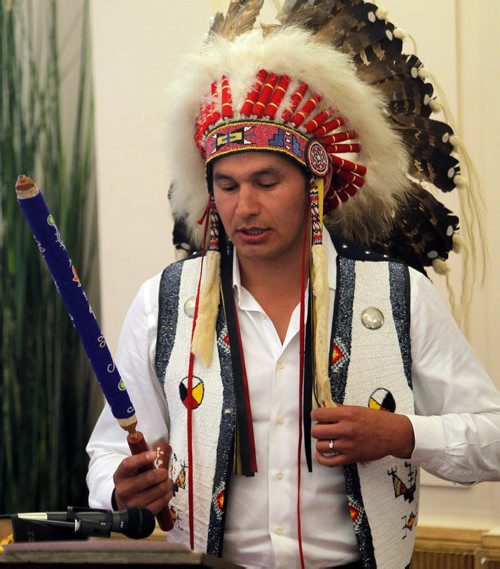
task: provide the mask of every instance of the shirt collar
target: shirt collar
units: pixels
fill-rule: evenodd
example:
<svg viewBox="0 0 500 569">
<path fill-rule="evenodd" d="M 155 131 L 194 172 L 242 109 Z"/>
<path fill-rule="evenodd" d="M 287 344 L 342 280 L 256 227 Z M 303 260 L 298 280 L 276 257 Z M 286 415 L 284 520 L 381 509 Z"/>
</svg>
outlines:
<svg viewBox="0 0 500 569">
<path fill-rule="evenodd" d="M 232 274 L 233 282 L 233 289 L 235 293 L 235 300 L 238 305 L 240 300 L 242 285 L 241 284 L 241 279 L 239 265 L 237 257 L 237 252 L 235 247 L 233 257 L 233 276 Z"/>
</svg>

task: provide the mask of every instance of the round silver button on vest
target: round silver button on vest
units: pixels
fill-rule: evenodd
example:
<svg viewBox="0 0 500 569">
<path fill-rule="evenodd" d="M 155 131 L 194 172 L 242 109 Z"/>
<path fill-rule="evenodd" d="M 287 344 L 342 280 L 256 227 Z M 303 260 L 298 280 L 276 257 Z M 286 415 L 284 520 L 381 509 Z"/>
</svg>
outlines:
<svg viewBox="0 0 500 569">
<path fill-rule="evenodd" d="M 196 302 L 196 298 L 193 296 L 186 300 L 184 304 L 184 311 L 187 316 L 193 318 L 194 316 L 195 306 Z"/>
<path fill-rule="evenodd" d="M 370 307 L 365 309 L 362 313 L 361 318 L 362 323 L 367 329 L 374 330 L 378 329 L 382 327 L 384 323 L 384 315 L 378 308 Z"/>
</svg>

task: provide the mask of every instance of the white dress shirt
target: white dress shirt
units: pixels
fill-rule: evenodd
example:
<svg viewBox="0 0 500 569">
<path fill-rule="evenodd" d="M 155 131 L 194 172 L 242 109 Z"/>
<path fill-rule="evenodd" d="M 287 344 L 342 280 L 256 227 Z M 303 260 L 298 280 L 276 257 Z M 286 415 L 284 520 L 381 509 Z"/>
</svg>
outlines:
<svg viewBox="0 0 500 569">
<path fill-rule="evenodd" d="M 236 262 L 233 272 L 238 314 L 247 369 L 257 454 L 258 473 L 254 477 L 232 476 L 222 556 L 245 567 L 286 568 L 299 567 L 297 539 L 297 487 L 299 307 L 294 310 L 282 345 L 272 323 L 252 296 L 240 283 Z M 446 305 L 428 279 L 410 268 L 411 290 L 411 325 L 412 369 L 416 414 L 409 416 L 414 429 L 415 445 L 412 460 L 436 476 L 467 484 L 485 480 L 498 480 L 500 475 L 500 395 L 455 323 Z M 158 303 L 159 274 L 142 286 L 128 313 L 121 336 L 117 362 L 135 406 L 141 429 L 148 441 L 168 436 L 168 411 L 154 368 Z M 313 473 L 308 473 L 302 450 L 301 485 L 301 526 L 306 567 L 313 568 L 343 564 L 359 558 L 352 523 L 349 517 L 342 469 L 325 467 L 313 462 Z M 124 434 L 106 406 L 97 424 L 87 449 L 91 458 L 88 477 L 91 507 L 109 508 L 113 485 L 112 476 L 119 463 L 129 453 Z M 336 282 L 336 251 L 325 231 L 325 245 L 328 251 L 331 323 Z"/>
<path fill-rule="evenodd" d="M 254 477 L 232 476 L 224 538 L 224 557 L 246 567 L 290 569 L 300 568 L 297 539 L 297 493 L 298 483 L 297 456 L 299 429 L 298 410 L 302 396 L 299 392 L 300 305 L 293 312 L 283 345 L 272 322 L 249 292 L 241 286 L 238 265 L 235 258 L 233 278 L 251 402 L 258 470 Z M 301 460 L 301 522 L 303 549 L 307 568 L 313 568 L 340 565 L 359 559 L 357 543 L 349 513 L 345 489 L 345 480 L 342 468 L 331 469 L 313 461 L 313 473 L 308 472 L 302 443 Z M 247 543 L 245 549 L 241 549 L 242 535 Z"/>
</svg>

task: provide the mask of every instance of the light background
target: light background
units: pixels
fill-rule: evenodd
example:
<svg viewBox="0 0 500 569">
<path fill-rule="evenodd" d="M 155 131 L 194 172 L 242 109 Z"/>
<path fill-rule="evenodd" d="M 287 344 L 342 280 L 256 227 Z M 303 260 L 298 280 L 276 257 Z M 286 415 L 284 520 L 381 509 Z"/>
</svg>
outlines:
<svg viewBox="0 0 500 569">
<path fill-rule="evenodd" d="M 167 202 L 168 174 L 164 166 L 162 137 L 163 95 L 170 74 L 181 54 L 191 51 L 202 41 L 212 12 L 227 7 L 228 0 L 186 0 L 179 2 L 160 0 L 92 0 L 91 13 L 96 110 L 97 168 L 102 324 L 112 351 L 116 350 L 119 330 L 128 307 L 142 282 L 159 271 L 175 258 L 171 244 L 172 225 Z M 500 4 L 497 0 L 433 0 L 384 0 L 391 20 L 415 38 L 418 56 L 440 80 L 459 125 L 459 130 L 480 173 L 486 206 L 482 221 L 490 253 L 486 284 L 476 293 L 467 330 L 468 337 L 492 376 L 500 386 L 500 352 L 497 348 L 500 313 L 500 254 L 496 246 L 499 237 L 500 201 L 497 190 L 500 180 L 497 165 L 500 148 L 500 114 L 497 103 L 500 98 L 500 76 L 498 71 Z M 419 523 L 427 525 L 488 529 L 500 532 L 500 484 L 487 483 L 470 488 L 459 487 L 424 476 Z M 273 1 L 266 0 L 265 17 L 275 13 Z M 438 287 L 444 291 L 443 283 L 436 277 Z M 459 263 L 455 262 L 456 272 L 460 275 Z"/>
</svg>

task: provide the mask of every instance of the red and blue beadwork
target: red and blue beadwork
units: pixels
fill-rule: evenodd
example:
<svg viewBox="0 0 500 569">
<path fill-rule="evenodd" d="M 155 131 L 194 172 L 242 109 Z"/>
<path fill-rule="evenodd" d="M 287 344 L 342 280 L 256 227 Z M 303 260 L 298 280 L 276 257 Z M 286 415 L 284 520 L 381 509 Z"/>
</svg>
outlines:
<svg viewBox="0 0 500 569">
<path fill-rule="evenodd" d="M 300 162 L 303 166 L 307 166 L 305 154 L 308 138 L 300 132 L 273 122 L 245 120 L 224 124 L 214 129 L 206 138 L 205 145 L 206 163 L 208 164 L 216 158 L 236 152 L 247 151 L 276 151 L 286 154 Z"/>
</svg>

